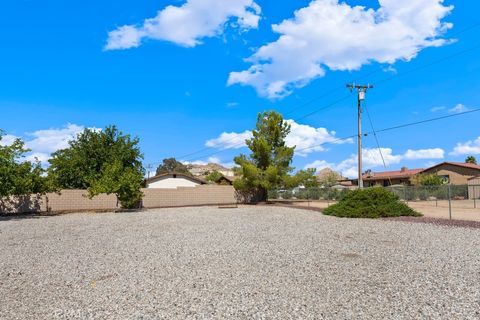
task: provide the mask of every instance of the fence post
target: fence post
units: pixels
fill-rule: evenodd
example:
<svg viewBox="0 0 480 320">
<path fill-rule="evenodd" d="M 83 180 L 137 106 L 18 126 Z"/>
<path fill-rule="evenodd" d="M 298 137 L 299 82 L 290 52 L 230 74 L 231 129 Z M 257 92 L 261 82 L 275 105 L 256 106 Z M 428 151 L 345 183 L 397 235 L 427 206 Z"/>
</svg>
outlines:
<svg viewBox="0 0 480 320">
<path fill-rule="evenodd" d="M 306 188 L 307 190 L 307 195 L 308 207 L 310 207 L 310 196 L 309 198 L 310 192 L 310 188 Z"/>
<path fill-rule="evenodd" d="M 476 194 L 475 185 L 473 185 L 473 194 L 474 206 L 475 210 L 477 208 L 476 205 Z"/>
<path fill-rule="evenodd" d="M 449 208 L 449 217 L 451 221 L 452 219 L 452 214 L 451 197 L 451 186 L 452 185 L 448 184 L 448 192 Z"/>
<path fill-rule="evenodd" d="M 404 185 L 404 200 L 408 205 L 407 194 L 407 185 Z"/>
</svg>

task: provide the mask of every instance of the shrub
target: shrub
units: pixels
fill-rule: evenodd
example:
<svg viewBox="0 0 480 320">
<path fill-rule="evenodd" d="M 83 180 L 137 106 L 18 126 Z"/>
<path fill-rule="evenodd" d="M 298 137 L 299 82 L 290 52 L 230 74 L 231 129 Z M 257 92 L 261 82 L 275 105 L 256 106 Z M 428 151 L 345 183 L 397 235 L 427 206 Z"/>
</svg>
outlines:
<svg viewBox="0 0 480 320">
<path fill-rule="evenodd" d="M 268 199 L 278 199 L 279 197 L 278 191 L 276 190 L 271 190 L 269 191 L 268 192 Z"/>
<path fill-rule="evenodd" d="M 293 192 L 291 190 L 287 190 L 282 194 L 282 198 L 288 200 L 288 199 L 292 199 L 293 195 Z"/>
<path fill-rule="evenodd" d="M 374 218 L 387 217 L 410 216 L 421 216 L 421 214 L 415 211 L 400 201 L 398 196 L 384 188 L 374 187 L 374 188 L 354 190 L 346 194 L 342 200 L 338 203 L 329 207 L 323 211 L 324 214 L 341 217 L 358 218 Z"/>
</svg>

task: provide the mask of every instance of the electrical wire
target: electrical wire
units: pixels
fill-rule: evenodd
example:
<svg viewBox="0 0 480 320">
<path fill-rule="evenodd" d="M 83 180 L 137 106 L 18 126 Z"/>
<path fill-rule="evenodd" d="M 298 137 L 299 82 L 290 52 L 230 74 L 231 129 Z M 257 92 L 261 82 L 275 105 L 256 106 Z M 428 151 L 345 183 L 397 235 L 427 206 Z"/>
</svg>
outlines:
<svg viewBox="0 0 480 320">
<path fill-rule="evenodd" d="M 403 124 L 385 128 L 379 130 L 375 130 L 376 134 L 380 133 L 399 129 L 422 124 L 441 120 L 478 112 L 480 112 L 480 108 L 477 108 L 463 112 L 429 119 L 408 123 Z M 356 134 L 318 144 L 304 148 L 294 150 L 297 152 L 312 150 L 319 147 L 330 144 L 334 144 L 337 142 L 354 138 L 359 135 Z M 206 155 L 199 158 L 195 158 L 189 159 L 186 161 L 193 161 L 197 160 L 231 150 L 232 149 L 226 149 L 220 150 Z M 366 136 L 374 133 L 374 131 L 364 132 L 365 137 Z M 235 146 L 240 148 L 240 144 Z"/>
<path fill-rule="evenodd" d="M 364 107 L 366 111 L 367 116 L 369 120 L 370 125 L 373 132 L 377 147 L 378 150 L 385 169 L 387 169 L 387 167 L 386 162 L 381 149 L 378 137 L 373 124 L 372 118 L 371 118 L 369 110 L 366 103 L 364 103 Z M 392 185 L 392 181 L 389 175 L 388 179 L 391 186 Z"/>
<path fill-rule="evenodd" d="M 398 77 L 407 75 L 445 61 L 475 50 L 480 48 L 480 43 L 477 44 L 464 50 L 452 54 L 441 58 L 432 62 L 404 72 L 396 74 L 376 82 L 375 85 L 384 84 L 382 83 L 388 82 Z M 312 111 L 296 119 L 298 121 L 309 117 L 319 112 L 327 109 L 351 97 L 353 93 L 349 94 L 327 105 Z M 312 103 L 337 91 L 345 86 L 339 86 L 328 91 L 321 95 L 310 100 L 287 112 L 286 116 Z M 480 22 L 477 22 L 451 35 L 452 37 L 471 30 L 480 26 Z M 204 151 L 212 149 L 214 147 L 205 147 L 197 151 L 178 157 L 181 159 L 201 153 Z M 382 70 L 376 70 L 357 79 L 359 80 L 380 72 Z M 162 162 L 153 162 L 148 165 L 154 165 Z M 225 151 L 221 150 L 212 154 L 216 154 Z M 234 140 L 234 138 L 231 139 L 224 142 L 230 142 Z M 203 158 L 210 156 L 208 155 L 200 157 Z"/>
</svg>

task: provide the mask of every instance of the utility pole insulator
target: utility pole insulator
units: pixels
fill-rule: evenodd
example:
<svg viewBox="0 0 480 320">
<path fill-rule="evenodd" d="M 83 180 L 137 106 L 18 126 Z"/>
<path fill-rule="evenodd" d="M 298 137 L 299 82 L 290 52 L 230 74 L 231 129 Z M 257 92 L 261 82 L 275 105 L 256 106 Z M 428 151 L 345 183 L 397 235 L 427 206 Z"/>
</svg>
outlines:
<svg viewBox="0 0 480 320">
<path fill-rule="evenodd" d="M 347 88 L 349 88 L 351 92 L 356 89 L 358 93 L 357 103 L 358 121 L 358 187 L 363 189 L 363 182 L 362 153 L 362 136 L 361 117 L 362 111 L 361 106 L 361 102 L 365 100 L 367 90 L 373 88 L 373 85 L 367 84 L 369 85 L 357 85 L 355 83 L 351 84 L 347 84 Z"/>
</svg>

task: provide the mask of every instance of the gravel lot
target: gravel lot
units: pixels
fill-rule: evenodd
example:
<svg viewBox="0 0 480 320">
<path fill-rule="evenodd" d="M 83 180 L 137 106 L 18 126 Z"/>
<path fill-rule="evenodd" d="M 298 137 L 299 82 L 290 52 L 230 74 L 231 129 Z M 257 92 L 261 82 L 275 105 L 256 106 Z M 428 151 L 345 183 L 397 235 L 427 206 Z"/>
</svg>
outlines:
<svg viewBox="0 0 480 320">
<path fill-rule="evenodd" d="M 53 217 L 0 219 L 0 319 L 7 319 L 311 319 L 480 319 L 480 229 L 443 227 L 427 224 L 372 220 L 348 220 L 324 216 L 317 212 L 277 207 L 244 207 L 236 209 L 205 208 L 158 209 L 140 213 L 73 214 Z"/>
</svg>

